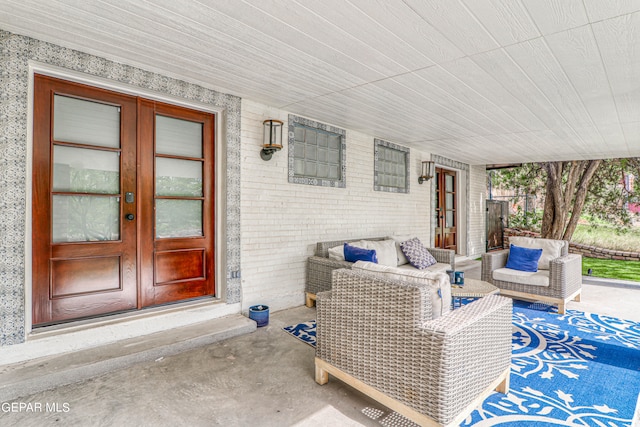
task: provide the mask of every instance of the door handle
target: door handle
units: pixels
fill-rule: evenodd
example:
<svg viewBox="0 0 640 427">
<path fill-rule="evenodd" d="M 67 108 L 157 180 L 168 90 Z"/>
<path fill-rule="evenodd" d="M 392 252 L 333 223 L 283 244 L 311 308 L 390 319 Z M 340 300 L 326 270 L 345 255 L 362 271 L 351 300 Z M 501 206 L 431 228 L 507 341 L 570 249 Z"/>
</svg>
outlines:
<svg viewBox="0 0 640 427">
<path fill-rule="evenodd" d="M 126 218 L 129 222 L 130 221 L 134 220 L 135 217 L 134 214 L 133 214 L 130 213 L 125 215 L 125 220 Z"/>
</svg>

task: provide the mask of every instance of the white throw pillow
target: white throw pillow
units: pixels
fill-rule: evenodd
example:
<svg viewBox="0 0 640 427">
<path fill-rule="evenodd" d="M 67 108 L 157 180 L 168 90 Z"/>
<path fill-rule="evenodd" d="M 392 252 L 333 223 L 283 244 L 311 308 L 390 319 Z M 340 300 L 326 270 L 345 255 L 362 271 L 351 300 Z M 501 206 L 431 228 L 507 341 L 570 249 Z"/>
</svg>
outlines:
<svg viewBox="0 0 640 427">
<path fill-rule="evenodd" d="M 328 249 L 328 255 L 329 259 L 341 261 L 345 261 L 344 252 L 344 245 L 340 245 Z"/>
<path fill-rule="evenodd" d="M 522 236 L 511 236 L 509 239 L 509 243 L 521 247 L 533 249 L 542 249 L 542 254 L 538 262 L 538 270 L 549 270 L 549 262 L 561 256 L 564 245 L 564 241 L 560 240 L 534 238 Z"/>
<path fill-rule="evenodd" d="M 400 246 L 402 242 L 409 240 L 416 236 L 406 235 L 401 235 L 399 236 L 391 236 L 390 238 L 395 241 L 397 258 L 397 266 L 405 265 L 409 263 Z"/>
<path fill-rule="evenodd" d="M 379 264 L 384 265 L 395 267 L 397 266 L 397 257 L 395 241 L 391 239 L 386 240 L 374 241 L 364 241 L 365 249 L 375 250 L 377 258 Z"/>
</svg>

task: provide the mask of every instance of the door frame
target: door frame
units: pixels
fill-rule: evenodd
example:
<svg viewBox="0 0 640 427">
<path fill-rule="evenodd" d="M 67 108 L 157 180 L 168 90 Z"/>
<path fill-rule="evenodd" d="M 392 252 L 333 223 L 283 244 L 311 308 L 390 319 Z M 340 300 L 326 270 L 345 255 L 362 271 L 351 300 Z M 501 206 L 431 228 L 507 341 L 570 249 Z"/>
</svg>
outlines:
<svg viewBox="0 0 640 427">
<path fill-rule="evenodd" d="M 214 177 L 215 205 L 215 223 L 214 260 L 217 267 L 214 272 L 216 287 L 212 301 L 226 301 L 227 265 L 226 247 L 227 235 L 227 218 L 226 209 L 227 189 L 225 176 L 227 152 L 225 125 L 226 121 L 226 111 L 224 107 L 216 106 L 156 92 L 143 88 L 35 61 L 29 61 L 28 77 L 27 135 L 25 182 L 26 188 L 26 207 L 24 243 L 25 247 L 24 278 L 24 291 L 25 335 L 26 339 L 33 330 L 32 307 L 33 302 L 32 283 L 32 263 L 33 207 L 31 202 L 33 195 L 33 143 L 34 103 L 34 82 L 35 74 L 39 74 L 105 89 L 191 109 L 214 114 L 214 139 L 220 143 L 214 145 L 215 173 Z M 130 316 L 134 316 L 140 311 L 134 311 Z M 75 322 L 70 322 L 66 326 L 72 326 Z M 105 321 L 102 317 L 99 321 Z"/>
<path fill-rule="evenodd" d="M 438 182 L 438 171 L 441 175 L 445 173 L 451 174 L 455 177 L 454 182 L 454 218 L 455 238 L 456 242 L 455 247 L 455 253 L 457 254 L 461 253 L 460 238 L 460 234 L 462 229 L 460 221 L 460 207 L 461 197 L 460 192 L 461 184 L 460 186 L 461 173 L 457 170 L 436 165 L 432 188 L 433 194 L 432 198 L 433 202 L 432 204 L 433 210 L 432 219 L 433 223 L 432 232 L 432 245 L 435 247 L 440 247 L 435 245 L 436 236 L 436 230 L 439 228 L 446 228 L 444 227 L 438 227 L 440 220 L 437 216 L 437 206 L 439 201 L 438 198 L 445 199 L 442 195 L 445 191 L 445 179 L 441 179 L 441 183 L 440 196 L 436 189 Z M 443 225 L 446 223 L 446 218 L 442 217 Z"/>
</svg>

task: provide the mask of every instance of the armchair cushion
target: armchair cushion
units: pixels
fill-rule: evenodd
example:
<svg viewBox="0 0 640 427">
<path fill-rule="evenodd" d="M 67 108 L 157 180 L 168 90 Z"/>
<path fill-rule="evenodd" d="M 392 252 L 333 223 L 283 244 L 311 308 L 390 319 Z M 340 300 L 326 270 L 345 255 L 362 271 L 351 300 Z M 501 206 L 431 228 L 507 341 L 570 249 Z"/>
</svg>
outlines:
<svg viewBox="0 0 640 427">
<path fill-rule="evenodd" d="M 344 247 L 344 256 L 346 261 L 351 262 L 355 262 L 360 260 L 365 261 L 376 263 L 378 262 L 375 250 L 364 249 L 354 246 L 352 246 L 345 242 Z"/>
<path fill-rule="evenodd" d="M 527 272 L 534 272 L 538 271 L 538 262 L 544 249 L 534 249 L 517 246 L 511 243 L 506 268 L 516 270 Z"/>
<path fill-rule="evenodd" d="M 493 271 L 492 279 L 507 282 L 511 282 L 526 285 L 530 285 L 542 287 L 549 287 L 549 270 L 539 270 L 536 272 L 530 272 L 517 270 L 509 268 L 500 268 Z"/>
<path fill-rule="evenodd" d="M 418 269 L 424 269 L 437 263 L 436 259 L 431 254 L 418 238 L 416 237 L 401 243 L 402 251 L 409 261 L 409 263 Z"/>
<path fill-rule="evenodd" d="M 565 241 L 561 240 L 534 238 L 522 236 L 513 236 L 509 238 L 509 243 L 525 248 L 542 249 L 542 254 L 538 262 L 538 269 L 543 270 L 549 270 L 549 262 L 563 256 L 563 249 L 565 245 Z"/>
</svg>

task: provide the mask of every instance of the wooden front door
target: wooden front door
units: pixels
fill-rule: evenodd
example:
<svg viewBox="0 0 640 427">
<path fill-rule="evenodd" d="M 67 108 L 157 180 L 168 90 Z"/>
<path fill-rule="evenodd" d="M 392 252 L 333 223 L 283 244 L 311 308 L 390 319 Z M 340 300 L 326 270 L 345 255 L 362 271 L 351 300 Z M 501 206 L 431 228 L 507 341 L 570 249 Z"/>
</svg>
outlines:
<svg viewBox="0 0 640 427">
<path fill-rule="evenodd" d="M 122 94 L 43 76 L 36 76 L 34 86 L 33 219 L 33 325 L 42 325 L 130 310 L 163 303 L 214 294 L 213 257 L 213 115 L 166 105 Z"/>
<path fill-rule="evenodd" d="M 438 248 L 451 249 L 457 252 L 457 196 L 456 198 L 457 177 L 456 172 L 440 168 L 436 168 L 436 196 L 436 226 L 435 231 L 434 246 Z"/>
</svg>

